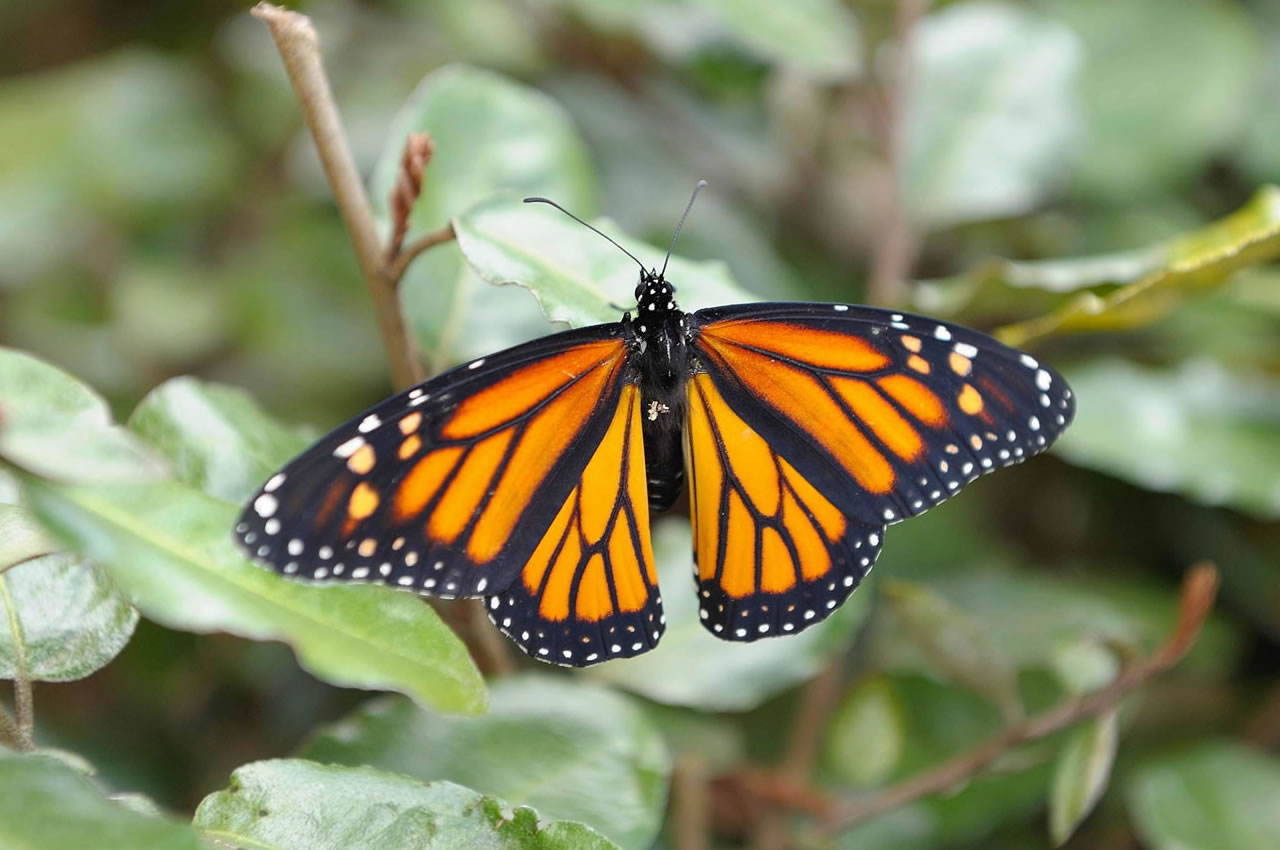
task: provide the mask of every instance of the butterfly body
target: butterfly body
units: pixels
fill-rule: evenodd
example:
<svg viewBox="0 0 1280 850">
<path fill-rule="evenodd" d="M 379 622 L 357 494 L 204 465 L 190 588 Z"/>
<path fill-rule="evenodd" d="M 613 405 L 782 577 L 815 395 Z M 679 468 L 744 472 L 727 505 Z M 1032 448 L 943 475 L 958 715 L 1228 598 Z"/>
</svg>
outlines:
<svg viewBox="0 0 1280 850">
<path fill-rule="evenodd" d="M 247 504 L 235 532 L 249 554 L 286 574 L 315 581 L 376 581 L 438 597 L 482 597 L 493 622 L 534 658 L 579 667 L 654 648 L 665 626 L 650 540 L 650 514 L 670 507 L 688 485 L 699 612 L 704 628 L 723 639 L 743 641 L 796 633 L 826 618 L 856 588 L 879 554 L 886 525 L 917 515 L 990 470 L 1020 461 L 1046 448 L 1069 423 L 1075 404 L 1064 379 L 1032 358 L 980 333 L 929 318 L 843 304 L 779 303 L 734 305 L 683 313 L 662 273 L 642 270 L 635 313 L 613 323 L 558 333 L 460 366 L 377 405 L 325 437 L 266 482 Z"/>
</svg>

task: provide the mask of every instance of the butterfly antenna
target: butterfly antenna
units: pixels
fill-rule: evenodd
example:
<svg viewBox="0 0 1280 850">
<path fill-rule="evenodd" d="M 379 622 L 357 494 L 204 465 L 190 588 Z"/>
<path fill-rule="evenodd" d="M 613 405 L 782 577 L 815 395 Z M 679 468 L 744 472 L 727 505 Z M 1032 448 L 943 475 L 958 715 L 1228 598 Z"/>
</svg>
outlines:
<svg viewBox="0 0 1280 850">
<path fill-rule="evenodd" d="M 675 246 L 679 235 L 688 216 L 699 192 L 708 185 L 707 181 L 700 179 L 695 186 L 689 201 L 676 227 L 666 255 L 662 269 L 659 275 L 660 278 L 664 277 L 668 261 Z"/>
<path fill-rule="evenodd" d="M 544 197 L 535 196 L 522 199 L 526 203 L 541 203 L 550 205 L 574 220 L 602 237 L 611 243 L 640 266 L 642 272 L 645 271 L 644 265 L 632 254 L 612 238 L 598 229 L 567 210 L 556 202 Z"/>
</svg>

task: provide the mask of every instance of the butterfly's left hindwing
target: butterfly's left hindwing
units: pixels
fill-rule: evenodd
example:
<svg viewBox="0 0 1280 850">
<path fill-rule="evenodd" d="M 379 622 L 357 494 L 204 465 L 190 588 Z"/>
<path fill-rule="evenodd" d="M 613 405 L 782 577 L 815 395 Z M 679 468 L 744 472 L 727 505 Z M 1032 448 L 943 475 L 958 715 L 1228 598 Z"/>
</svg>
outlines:
<svg viewBox="0 0 1280 850">
<path fill-rule="evenodd" d="M 614 420 L 625 382 L 626 350 L 621 325 L 603 325 L 547 337 L 459 367 L 385 401 L 329 434 L 269 479 L 249 501 L 236 527 L 236 536 L 249 554 L 285 573 L 311 579 L 382 582 L 444 597 L 474 597 L 505 589 L 530 557 Z"/>
<path fill-rule="evenodd" d="M 623 388 L 606 432 L 572 491 L 560 502 L 556 516 L 527 563 L 505 591 L 485 599 L 491 620 L 532 656 L 566 666 L 588 666 L 611 658 L 634 656 L 655 647 L 665 628 L 651 546 L 640 408 L 640 389 L 630 384 Z"/>
</svg>

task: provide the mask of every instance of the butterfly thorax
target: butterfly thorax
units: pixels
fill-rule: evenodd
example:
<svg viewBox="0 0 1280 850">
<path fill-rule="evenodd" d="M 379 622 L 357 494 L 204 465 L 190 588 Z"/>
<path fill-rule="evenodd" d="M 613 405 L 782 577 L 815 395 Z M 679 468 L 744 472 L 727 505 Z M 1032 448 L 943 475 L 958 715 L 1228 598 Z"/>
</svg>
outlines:
<svg viewBox="0 0 1280 850">
<path fill-rule="evenodd" d="M 646 467 L 651 508 L 656 511 L 670 507 L 683 487 L 683 460 L 681 448 L 681 428 L 684 416 L 683 386 L 688 370 L 688 339 L 689 319 L 678 307 L 674 298 L 674 287 L 655 271 L 643 271 L 636 290 L 637 306 L 635 317 L 623 316 L 631 352 L 630 363 L 643 396 L 642 420 L 646 453 Z"/>
</svg>

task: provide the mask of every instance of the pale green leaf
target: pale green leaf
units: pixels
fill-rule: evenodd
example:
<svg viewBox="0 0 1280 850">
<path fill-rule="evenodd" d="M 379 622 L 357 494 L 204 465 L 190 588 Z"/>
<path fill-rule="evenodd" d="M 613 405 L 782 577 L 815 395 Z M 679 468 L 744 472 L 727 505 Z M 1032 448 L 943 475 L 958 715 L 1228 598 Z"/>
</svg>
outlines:
<svg viewBox="0 0 1280 850">
<path fill-rule="evenodd" d="M 1071 462 L 1111 474 L 1151 490 L 1176 492 L 1202 504 L 1230 506 L 1263 517 L 1280 517 L 1280 382 L 1258 375 L 1232 374 L 1211 361 L 1190 361 L 1173 370 L 1143 367 L 1107 358 L 1070 371 L 1067 376 L 1081 401 L 1075 423 L 1054 449 Z"/>
<path fill-rule="evenodd" d="M 1280 843 L 1280 762 L 1276 757 L 1250 750 L 1236 743 L 1207 743 L 1187 752 L 1153 760 L 1137 771 L 1127 783 L 1127 796 L 1136 831 L 1143 844 L 1151 850 L 1274 850 Z"/>
<path fill-rule="evenodd" d="M 919 26 L 911 95 L 903 124 L 906 138 L 905 191 L 913 217 L 925 225 L 935 226 L 1024 213 L 1065 183 L 1067 165 L 1079 135 L 1079 117 L 1073 90 L 1082 52 L 1074 33 L 1060 23 L 1028 8 L 993 1 L 949 5 L 923 19 Z"/>
<path fill-rule="evenodd" d="M 107 798 L 86 775 L 61 761 L 43 754 L 19 755 L 0 750 L 0 847 L 15 850 L 84 850 L 88 848 L 128 848 L 132 850 L 196 850 L 202 846 L 195 832 L 187 825 L 171 819 L 143 815 Z"/>
<path fill-rule="evenodd" d="M 848 6 L 838 0 L 793 0 L 781 3 L 770 0 L 697 0 L 696 5 L 713 10 L 731 40 L 766 61 L 778 64 L 822 80 L 848 80 L 861 71 L 861 37 L 856 18 Z"/>
<path fill-rule="evenodd" d="M 1115 757 L 1118 739 L 1118 721 L 1116 712 L 1112 710 L 1085 722 L 1072 732 L 1059 753 L 1055 766 L 1049 801 L 1049 833 L 1056 847 L 1064 844 L 1101 798 L 1107 787 Z"/>
<path fill-rule="evenodd" d="M 543 812 L 513 807 L 504 801 L 446 781 L 428 783 L 363 767 L 340 767 L 299 760 L 278 760 L 252 763 L 234 771 L 229 788 L 204 798 L 192 823 L 217 845 L 281 850 L 445 850 L 452 847 L 473 850 L 610 850 L 614 845 L 581 823 L 547 821 Z"/>
<path fill-rule="evenodd" d="M 952 681 L 990 700 L 1012 721 L 1020 717 L 1022 712 L 1017 683 L 1017 668 L 1013 659 L 995 641 L 985 623 L 952 604 L 924 584 L 896 579 L 887 579 L 882 582 L 882 593 L 902 633 L 915 644 L 933 668 Z"/>
<path fill-rule="evenodd" d="M 0 347 L 0 457 L 41 476 L 64 481 L 117 483 L 152 480 L 164 473 L 163 465 L 151 457 L 134 437 L 112 422 L 106 403 L 90 389 L 66 373 L 26 353 Z"/>
<path fill-rule="evenodd" d="M 1248 15 L 1240 4 L 1208 0 L 1124 0 L 1059 0 L 1049 7 L 1081 36 L 1088 56 L 1078 85 L 1088 128 L 1078 182 L 1079 192 L 1093 198 L 1131 205 L 1137 195 L 1159 192 L 1173 183 L 1186 180 L 1218 150 L 1230 142 L 1257 109 L 1250 108 L 1249 83 L 1259 66 L 1258 42 Z"/>
<path fill-rule="evenodd" d="M 21 633 L 27 677 L 41 681 L 68 681 L 83 678 L 106 665 L 128 644 L 139 615 L 98 569 L 80 561 L 70 554 L 55 554 L 33 559 L 0 574 Z M 0 679 L 16 678 L 17 640 L 7 619 L 0 619 Z"/>
<path fill-rule="evenodd" d="M 349 718 L 323 732 L 304 750 L 304 756 L 320 761 L 356 765 L 366 764 L 425 780 L 450 779 L 516 804 L 534 807 L 543 817 L 583 822 L 629 850 L 650 848 L 662 821 L 671 762 L 659 735 L 643 712 L 626 697 L 598 686 L 546 674 L 526 674 L 499 679 L 491 686 L 489 714 L 475 718 L 447 718 L 419 709 L 399 697 L 368 702 Z"/>
<path fill-rule="evenodd" d="M 526 205 L 513 198 L 501 198 L 475 207 L 454 221 L 459 243 L 466 259 L 481 277 L 493 284 L 518 283 L 530 288 L 550 320 L 576 326 L 617 321 L 626 305 L 635 305 L 639 270 L 634 262 L 604 239 L 555 210 L 541 205 Z M 711 306 L 752 301 L 754 297 L 737 286 L 723 261 L 695 262 L 672 256 L 665 276 L 676 288 L 681 309 L 689 311 Z M 607 219 L 592 223 L 616 240 L 649 268 L 661 268 L 666 250 L 630 239 Z"/>
<path fill-rule="evenodd" d="M 1020 346 L 1040 336 L 1067 331 L 1119 330 L 1150 324 L 1191 294 L 1220 286 L 1233 272 L 1280 257 L 1280 187 L 1263 186 L 1243 208 L 1199 230 L 1178 237 L 1160 245 L 1109 257 L 1030 264 L 996 264 L 996 275 L 1005 269 L 1009 283 L 1063 291 L 1117 282 L 1126 284 L 1107 293 L 1083 292 L 1045 316 L 1001 328 L 995 335 L 1009 345 Z"/>
<path fill-rule="evenodd" d="M 457 65 L 440 69 L 425 77 L 394 119 L 370 182 L 370 194 L 383 239 L 389 238 L 391 193 L 399 170 L 405 140 L 410 132 L 429 131 L 436 149 L 424 176 L 422 193 L 411 210 L 409 240 L 442 227 L 476 203 L 502 190 L 550 196 L 582 215 L 591 213 L 594 191 L 586 150 L 562 109 L 545 94 L 488 71 Z M 416 258 L 400 288 L 410 328 L 435 371 L 455 361 L 483 355 L 546 332 L 546 326 L 533 303 L 504 292 L 498 309 L 494 304 L 495 294 L 468 273 L 454 246 L 442 245 Z"/>
<path fill-rule="evenodd" d="M 308 430 L 287 428 L 264 412 L 251 397 L 238 388 L 203 382 L 189 376 L 166 381 L 146 396 L 131 415 L 128 425 L 169 461 L 178 479 L 220 500 L 241 503 L 272 473 L 307 446 L 315 436 Z"/>
<path fill-rule="evenodd" d="M 32 507 L 53 532 L 103 569 L 147 617 L 170 627 L 199 632 L 224 631 L 259 640 L 282 640 L 292 645 L 302 664 L 323 679 L 343 686 L 403 691 L 424 705 L 467 714 L 484 710 L 484 684 L 462 644 L 425 602 L 410 594 L 374 586 L 313 586 L 284 578 L 248 562 L 231 541 L 237 509 L 174 481 L 135 487 L 60 487 L 32 481 L 27 483 Z"/>
<path fill-rule="evenodd" d="M 51 541 L 27 510 L 16 504 L 9 504 L 0 499 L 0 574 L 13 565 L 42 554 L 52 553 L 57 546 Z"/>
<path fill-rule="evenodd" d="M 905 716 L 892 680 L 884 676 L 875 676 L 864 680 L 850 689 L 833 715 L 828 733 L 828 744 L 825 751 L 828 767 L 836 777 L 854 787 L 867 788 L 882 784 L 894 773 L 901 759 L 907 733 Z"/>
</svg>

